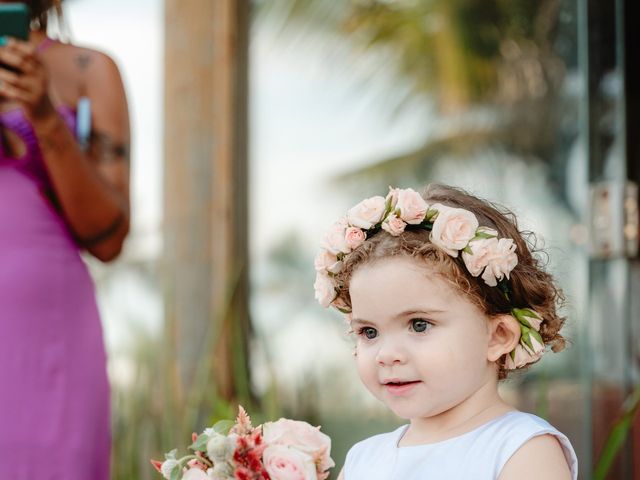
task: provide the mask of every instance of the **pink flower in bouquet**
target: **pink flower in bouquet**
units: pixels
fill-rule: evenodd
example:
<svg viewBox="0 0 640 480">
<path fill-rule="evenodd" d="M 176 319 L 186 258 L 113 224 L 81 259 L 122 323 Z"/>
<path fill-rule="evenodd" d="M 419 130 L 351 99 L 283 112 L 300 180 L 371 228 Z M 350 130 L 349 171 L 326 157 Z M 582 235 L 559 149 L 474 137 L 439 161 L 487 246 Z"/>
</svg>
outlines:
<svg viewBox="0 0 640 480">
<path fill-rule="evenodd" d="M 281 445 L 294 447 L 299 450 L 308 454 L 312 457 L 316 465 L 319 479 L 326 478 L 324 472 L 335 465 L 330 456 L 331 440 L 328 436 L 321 432 L 318 427 L 314 427 L 305 422 L 291 420 L 283 418 L 275 422 L 266 423 L 263 427 L 264 440 L 269 446 L 274 445 Z"/>
<path fill-rule="evenodd" d="M 315 480 L 318 478 L 316 470 L 316 466 L 312 457 L 296 448 L 276 444 L 266 448 L 263 455 L 265 468 L 270 476 L 271 480 Z"/>
<path fill-rule="evenodd" d="M 233 455 L 233 460 L 237 468 L 235 475 L 238 480 L 255 480 L 270 479 L 262 462 L 262 455 L 267 445 L 264 442 L 261 433 L 259 429 L 255 429 L 250 433 L 238 436 L 236 442 L 236 448 Z"/>
<path fill-rule="evenodd" d="M 193 468 L 191 469 L 190 469 L 183 475 L 182 480 L 211 480 L 211 479 L 204 470 L 203 470 L 199 468 Z"/>
</svg>

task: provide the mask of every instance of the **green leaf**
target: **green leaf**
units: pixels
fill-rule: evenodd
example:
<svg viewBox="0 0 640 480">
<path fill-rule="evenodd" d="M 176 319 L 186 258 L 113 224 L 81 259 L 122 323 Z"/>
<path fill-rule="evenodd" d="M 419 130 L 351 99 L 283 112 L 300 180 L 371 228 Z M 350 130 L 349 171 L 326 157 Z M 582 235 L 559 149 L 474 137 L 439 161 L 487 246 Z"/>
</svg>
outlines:
<svg viewBox="0 0 640 480">
<path fill-rule="evenodd" d="M 473 252 L 470 246 L 468 244 L 462 251 L 470 255 L 473 255 Z"/>
<path fill-rule="evenodd" d="M 594 480 L 605 480 L 614 461 L 620 450 L 623 446 L 627 438 L 635 417 L 640 407 L 640 385 L 637 385 L 634 390 L 625 401 L 625 406 L 623 414 L 619 420 L 615 423 L 606 441 L 602 452 L 599 457 L 593 477 Z"/>
<path fill-rule="evenodd" d="M 540 344 L 544 345 L 544 343 L 541 336 L 535 329 L 531 329 L 529 332 L 530 335 L 533 335 Z"/>
<path fill-rule="evenodd" d="M 171 460 L 176 460 L 176 456 L 178 451 L 177 449 L 174 449 L 169 452 L 165 454 L 165 459 L 168 460 L 173 459 Z"/>
<path fill-rule="evenodd" d="M 182 470 L 182 465 L 178 464 L 173 467 L 170 473 L 170 480 L 181 480 L 183 475 Z"/>
<path fill-rule="evenodd" d="M 492 235 L 485 232 L 479 231 L 477 231 L 474 237 L 471 241 L 482 239 L 498 238 L 494 235 Z"/>
<path fill-rule="evenodd" d="M 213 429 L 216 433 L 227 436 L 230 430 L 233 426 L 234 426 L 235 422 L 230 420 L 220 420 L 222 421 L 218 421 L 213 427 Z"/>
<path fill-rule="evenodd" d="M 435 221 L 435 217 L 436 218 L 438 213 L 437 209 L 428 209 L 426 215 L 426 220 L 430 222 Z"/>
<path fill-rule="evenodd" d="M 193 444 L 189 446 L 189 450 L 190 449 L 195 451 L 206 452 L 206 446 L 210 438 L 209 436 L 203 433 L 204 434 L 199 435 L 196 440 Z"/>
</svg>

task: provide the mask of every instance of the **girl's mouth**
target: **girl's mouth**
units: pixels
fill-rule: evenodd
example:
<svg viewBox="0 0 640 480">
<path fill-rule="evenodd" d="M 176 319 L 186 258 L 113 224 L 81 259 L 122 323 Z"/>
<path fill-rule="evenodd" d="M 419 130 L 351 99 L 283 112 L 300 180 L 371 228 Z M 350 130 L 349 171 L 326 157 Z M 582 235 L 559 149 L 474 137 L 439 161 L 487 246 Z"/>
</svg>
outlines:
<svg viewBox="0 0 640 480">
<path fill-rule="evenodd" d="M 409 394 L 413 389 L 417 385 L 422 382 L 418 381 L 408 381 L 404 382 L 389 382 L 384 384 L 385 389 L 391 394 L 397 396 L 401 396 Z"/>
</svg>

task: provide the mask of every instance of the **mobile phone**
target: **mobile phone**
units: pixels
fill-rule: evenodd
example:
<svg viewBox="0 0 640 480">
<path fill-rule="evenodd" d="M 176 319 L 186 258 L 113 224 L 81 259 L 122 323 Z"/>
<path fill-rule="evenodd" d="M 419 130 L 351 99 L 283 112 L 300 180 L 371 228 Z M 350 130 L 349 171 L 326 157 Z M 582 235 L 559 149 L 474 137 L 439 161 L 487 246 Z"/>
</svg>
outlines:
<svg viewBox="0 0 640 480">
<path fill-rule="evenodd" d="M 24 41 L 28 40 L 29 35 L 30 17 L 29 7 L 23 3 L 0 3 L 0 40 L 3 37 L 13 37 Z M 1 46 L 5 41 L 0 41 Z"/>
</svg>

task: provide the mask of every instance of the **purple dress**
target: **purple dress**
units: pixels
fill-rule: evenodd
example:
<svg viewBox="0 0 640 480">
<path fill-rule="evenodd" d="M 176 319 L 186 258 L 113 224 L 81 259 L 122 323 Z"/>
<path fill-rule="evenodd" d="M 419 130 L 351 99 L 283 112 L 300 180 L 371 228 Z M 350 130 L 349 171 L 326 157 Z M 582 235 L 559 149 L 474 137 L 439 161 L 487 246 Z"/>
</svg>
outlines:
<svg viewBox="0 0 640 480">
<path fill-rule="evenodd" d="M 94 285 L 67 225 L 50 200 L 51 186 L 34 131 L 20 109 L 0 113 L 0 126 L 17 133 L 26 146 L 26 154 L 20 158 L 11 158 L 0 147 L 0 480 L 105 480 L 109 478 L 110 445 L 109 388 L 106 371 L 106 358 L 100 321 L 95 299 Z M 75 112 L 63 106 L 58 111 L 71 130 L 75 132 Z"/>
</svg>

